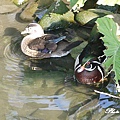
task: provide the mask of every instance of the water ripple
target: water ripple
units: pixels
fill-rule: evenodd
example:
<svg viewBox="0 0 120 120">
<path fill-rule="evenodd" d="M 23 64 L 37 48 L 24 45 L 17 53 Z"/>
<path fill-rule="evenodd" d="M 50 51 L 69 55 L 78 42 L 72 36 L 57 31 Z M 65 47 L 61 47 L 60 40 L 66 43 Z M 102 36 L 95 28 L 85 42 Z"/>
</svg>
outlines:
<svg viewBox="0 0 120 120">
<path fill-rule="evenodd" d="M 16 46 L 18 44 L 15 44 L 13 48 L 13 46 L 10 45 L 12 44 L 8 44 L 5 48 L 4 51 L 5 61 L 4 59 L 6 73 L 3 78 L 4 80 L 7 79 L 8 81 L 13 80 L 20 80 L 24 75 L 24 69 L 22 64 L 20 64 L 22 61 L 22 59 L 17 50 L 16 54 L 15 52 Z M 11 48 L 12 46 L 12 50 Z"/>
<path fill-rule="evenodd" d="M 11 94 L 9 94 L 9 101 L 10 105 L 20 108 L 22 108 L 24 104 L 29 103 L 34 103 L 46 105 L 46 107 L 39 108 L 39 110 L 68 110 L 70 104 L 70 100 L 66 99 L 65 94 L 67 93 L 65 93 L 60 95 L 46 96 L 40 96 L 36 95 L 30 96 L 18 95 L 20 96 Z"/>
</svg>

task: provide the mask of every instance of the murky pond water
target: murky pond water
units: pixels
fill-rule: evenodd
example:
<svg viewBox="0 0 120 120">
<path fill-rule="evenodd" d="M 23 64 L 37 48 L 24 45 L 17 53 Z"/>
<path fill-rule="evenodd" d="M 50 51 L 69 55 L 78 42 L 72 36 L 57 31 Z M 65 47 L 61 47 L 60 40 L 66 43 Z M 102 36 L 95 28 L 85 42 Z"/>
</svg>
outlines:
<svg viewBox="0 0 120 120">
<path fill-rule="evenodd" d="M 23 36 L 21 36 L 20 31 L 22 31 L 28 23 L 23 23 L 16 20 L 16 12 L 6 14 L 0 14 L 0 120 L 107 120 L 107 119 L 111 120 L 115 119 L 116 120 L 120 120 L 119 111 L 120 107 L 117 100 L 113 101 L 112 100 L 108 100 L 108 96 L 100 97 L 94 93 L 92 89 L 82 85 L 78 86 L 73 82 L 73 85 L 71 82 L 65 83 L 65 78 L 73 75 L 73 69 L 74 59 L 79 52 L 77 50 L 83 48 L 78 48 L 72 52 L 72 56 L 70 55 L 62 58 L 48 59 L 39 61 L 39 64 L 35 61 L 31 61 L 21 52 L 20 45 Z M 118 110 L 118 113 L 109 113 L 105 110 L 112 105 L 117 106 L 113 109 L 116 111 Z M 33 70 L 37 68 L 39 70 Z M 40 67 L 35 67 L 39 65 Z"/>
</svg>

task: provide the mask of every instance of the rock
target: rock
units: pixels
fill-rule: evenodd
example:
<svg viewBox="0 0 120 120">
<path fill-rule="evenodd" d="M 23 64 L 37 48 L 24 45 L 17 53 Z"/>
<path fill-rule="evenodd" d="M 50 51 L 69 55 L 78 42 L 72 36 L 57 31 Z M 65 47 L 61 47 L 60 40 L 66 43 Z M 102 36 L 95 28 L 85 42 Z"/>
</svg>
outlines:
<svg viewBox="0 0 120 120">
<path fill-rule="evenodd" d="M 96 19 L 102 17 L 109 14 L 112 14 L 112 12 L 101 9 L 87 9 L 89 10 L 84 10 L 80 12 L 75 15 L 75 19 L 81 26 L 85 25 L 89 27 L 93 27 L 95 25 L 95 21 L 98 20 Z"/>
<path fill-rule="evenodd" d="M 20 18 L 24 21 L 31 21 L 35 18 L 33 16 L 35 12 L 38 8 L 38 3 L 31 1 L 20 15 Z"/>
<path fill-rule="evenodd" d="M 55 1 L 53 0 L 45 0 L 47 1 L 43 0 L 38 0 L 39 7 L 40 6 L 42 7 L 50 5 Z"/>
<path fill-rule="evenodd" d="M 15 5 L 9 0 L 5 0 L 1 2 L 0 3 L 0 14 L 6 14 L 14 12 L 19 8 Z"/>
<path fill-rule="evenodd" d="M 1 5 L 0 8 L 0 14 L 4 14 L 11 13 L 17 10 L 19 8 L 17 6 L 13 5 Z"/>
<path fill-rule="evenodd" d="M 69 27 L 68 26 L 72 23 L 74 23 L 74 14 L 72 12 L 68 11 L 68 12 L 62 15 L 54 13 L 45 14 L 41 20 L 40 19 L 39 23 L 43 28 L 43 29 L 47 31 L 52 30 L 63 28 Z"/>
</svg>

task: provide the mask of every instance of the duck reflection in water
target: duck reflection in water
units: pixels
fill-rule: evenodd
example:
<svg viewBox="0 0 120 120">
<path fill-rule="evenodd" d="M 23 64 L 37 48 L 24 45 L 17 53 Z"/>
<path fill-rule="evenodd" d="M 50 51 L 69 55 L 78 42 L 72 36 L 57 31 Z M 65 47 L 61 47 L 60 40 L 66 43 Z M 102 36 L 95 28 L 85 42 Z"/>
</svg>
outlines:
<svg viewBox="0 0 120 120">
<path fill-rule="evenodd" d="M 62 47 L 59 52 L 59 50 L 57 47 L 57 52 L 60 53 L 59 55 L 61 56 L 58 57 L 50 57 L 42 59 L 41 57 L 39 60 L 39 58 L 27 56 L 28 55 L 23 54 L 20 48 L 21 44 L 21 40 L 23 37 L 20 32 L 20 31 L 15 28 L 9 27 L 5 30 L 5 32 L 4 36 L 10 36 L 12 37 L 11 40 L 10 48 L 12 52 L 13 53 L 18 57 L 21 59 L 20 65 L 21 64 L 23 64 L 25 68 L 25 69 L 29 67 L 28 66 L 33 70 L 40 70 L 57 71 L 58 70 L 62 71 L 66 71 L 70 69 L 73 70 L 74 62 L 75 62 L 74 58 L 70 55 L 71 49 L 77 46 L 81 43 L 84 41 L 76 41 L 72 43 L 67 41 L 68 40 L 63 40 L 59 41 L 59 45 L 63 45 L 63 47 Z M 66 51 L 70 51 L 68 52 L 62 56 L 61 57 L 62 48 L 66 50 Z M 65 44 L 69 46 L 64 46 L 64 44 L 61 43 L 65 43 L 64 42 L 68 44 Z M 45 53 L 45 49 L 44 48 L 43 53 Z M 29 44 L 30 46 L 31 48 L 31 44 Z M 64 35 L 63 39 L 65 37 Z M 55 43 L 53 46 L 55 45 L 56 47 Z M 55 53 L 56 53 L 56 52 L 52 52 Z M 58 47 L 60 48 L 60 46 Z M 70 43 L 72 44 L 69 44 Z M 33 46 L 34 48 L 34 45 Z M 63 52 L 64 54 L 64 51 Z"/>
<path fill-rule="evenodd" d="M 71 55 L 71 54 L 66 55 L 68 56 L 60 57 L 52 58 L 46 59 L 48 58 L 39 60 L 37 59 L 29 59 L 29 67 L 33 70 L 40 70 L 55 71 L 64 71 L 65 72 L 69 70 L 73 70 L 74 68 L 74 64 L 75 60 Z"/>
<path fill-rule="evenodd" d="M 78 40 L 78 41 L 71 42 L 67 41 L 66 36 L 60 36 L 52 34 L 45 34 L 44 31 L 41 26 L 37 23 L 30 23 L 25 29 L 25 30 L 21 32 L 22 35 L 26 35 L 23 39 L 21 43 L 21 49 L 24 54 L 29 58 L 30 64 L 29 66 L 33 69 L 31 70 L 66 70 L 71 69 L 73 70 L 74 59 L 69 55 L 72 49 L 80 45 L 83 41 Z M 47 59 L 48 58 L 50 59 Z"/>
</svg>

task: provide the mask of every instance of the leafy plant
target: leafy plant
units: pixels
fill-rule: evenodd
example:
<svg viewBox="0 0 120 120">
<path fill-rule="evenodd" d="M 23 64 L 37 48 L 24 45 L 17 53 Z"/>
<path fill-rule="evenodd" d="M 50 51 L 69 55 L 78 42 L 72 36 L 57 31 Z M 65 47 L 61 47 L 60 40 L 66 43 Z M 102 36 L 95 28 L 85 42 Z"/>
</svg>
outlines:
<svg viewBox="0 0 120 120">
<path fill-rule="evenodd" d="M 104 37 L 102 37 L 102 39 L 104 43 L 105 47 L 106 45 L 106 50 L 104 50 L 104 52 L 107 57 L 107 59 L 105 63 L 104 64 L 107 69 L 109 69 L 111 65 L 112 67 L 113 65 L 112 69 L 115 73 L 115 79 L 117 84 L 118 84 L 118 80 L 120 80 L 120 40 L 116 34 L 117 32 L 117 26 L 115 22 L 114 22 L 112 18 L 104 17 L 102 18 L 98 18 L 96 22 L 97 23 L 98 31 L 104 35 Z"/>
<path fill-rule="evenodd" d="M 105 36 L 103 37 L 102 38 L 103 42 L 107 49 L 105 50 L 104 51 L 105 55 L 107 56 L 107 60 L 105 61 L 104 65 L 107 71 L 109 70 L 112 65 L 112 70 L 110 70 L 115 72 L 115 76 L 116 84 L 118 84 L 118 80 L 120 80 L 120 39 L 116 34 L 118 31 L 116 23 L 114 22 L 112 18 L 106 17 L 101 17 L 103 18 L 98 18 L 96 22 L 97 23 L 98 31 L 99 32 L 103 34 Z M 78 5 L 79 7 L 79 9 L 84 6 L 84 3 L 88 0 L 70 0 L 70 4 L 72 8 L 74 11 L 78 9 Z M 115 0 L 111 1 L 107 0 L 98 0 L 96 4 L 101 5 L 115 6 L 116 4 L 120 5 L 120 0 Z"/>
<path fill-rule="evenodd" d="M 84 3 L 88 0 L 70 0 L 70 7 L 72 7 L 72 10 L 75 12 L 79 9 L 84 6 Z"/>
<path fill-rule="evenodd" d="M 116 23 L 114 22 L 112 18 L 106 17 L 101 17 L 103 18 L 98 18 L 96 22 L 97 24 L 98 32 L 102 33 L 105 36 L 102 39 L 104 43 L 105 47 L 106 45 L 106 50 L 104 50 L 104 52 L 107 57 L 107 59 L 104 65 L 107 71 L 108 71 L 111 66 L 112 66 L 112 71 L 116 72 L 115 73 L 115 79 L 117 84 L 118 84 L 118 80 L 120 80 L 120 49 L 120 40 L 116 34 L 118 32 Z M 56 5 L 51 7 L 53 12 L 53 7 L 55 11 L 54 12 L 57 13 L 61 14 L 63 18 L 70 18 L 69 16 L 65 17 L 66 13 L 68 13 L 68 11 L 72 13 L 71 10 L 73 10 L 75 12 L 79 11 L 81 7 L 83 7 L 85 4 L 87 0 L 67 0 L 67 4 L 62 1 L 58 0 L 56 4 L 54 4 Z M 97 0 L 97 3 L 95 4 L 102 5 L 114 6 L 116 4 L 120 4 L 120 0 L 112 0 L 114 1 L 106 0 Z M 51 20 L 50 24 L 53 23 L 52 15 L 51 13 L 50 20 Z M 69 4 L 70 7 L 68 7 L 68 3 Z M 58 26 L 61 26 L 61 24 L 59 25 L 58 23 Z M 56 16 L 55 19 L 56 21 Z M 48 22 L 48 17 L 47 20 Z M 46 24 L 46 19 L 45 22 Z M 64 25 L 63 22 L 62 24 Z M 109 14 L 111 14 L 110 12 Z M 74 16 L 73 17 L 74 19 Z"/>
<path fill-rule="evenodd" d="M 78 9 L 79 9 L 84 6 L 84 3 L 88 0 L 68 0 L 70 3 L 70 8 L 71 6 L 73 10 L 76 11 Z M 98 0 L 96 4 L 101 5 L 115 6 L 116 4 L 120 5 L 120 0 L 111 0 L 113 1 L 109 0 Z"/>
</svg>

